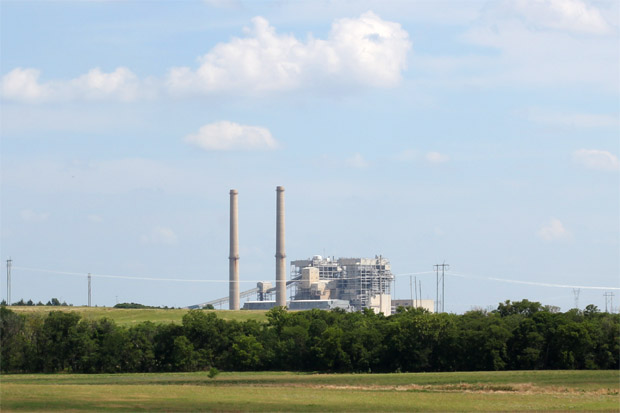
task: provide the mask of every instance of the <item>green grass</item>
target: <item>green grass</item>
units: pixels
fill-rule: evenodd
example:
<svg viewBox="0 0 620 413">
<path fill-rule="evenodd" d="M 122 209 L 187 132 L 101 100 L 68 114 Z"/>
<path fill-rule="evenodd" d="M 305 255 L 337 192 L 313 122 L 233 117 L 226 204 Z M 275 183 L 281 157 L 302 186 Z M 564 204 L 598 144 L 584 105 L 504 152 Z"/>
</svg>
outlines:
<svg viewBox="0 0 620 413">
<path fill-rule="evenodd" d="M 120 325 L 133 325 L 141 322 L 148 321 L 156 323 L 182 323 L 182 317 L 190 310 L 182 309 L 121 309 L 106 307 L 79 307 L 63 306 L 59 307 L 39 306 L 11 306 L 10 310 L 24 314 L 40 314 L 44 315 L 52 311 L 65 311 L 79 313 L 84 319 L 93 320 L 106 317 L 113 320 Z M 249 310 L 229 311 L 231 310 L 201 310 L 207 312 L 214 312 L 220 318 L 227 320 L 232 320 L 243 321 L 247 320 L 266 321 L 265 311 Z"/>
<path fill-rule="evenodd" d="M 521 371 L 517 372 L 472 372 L 450 373 L 384 374 L 301 374 L 285 372 L 237 373 L 223 373 L 211 380 L 205 372 L 195 373 L 95 375 L 2 375 L 0 407 L 2 411 L 242 411 L 447 411 L 584 410 L 618 411 L 620 403 L 619 371 Z"/>
</svg>

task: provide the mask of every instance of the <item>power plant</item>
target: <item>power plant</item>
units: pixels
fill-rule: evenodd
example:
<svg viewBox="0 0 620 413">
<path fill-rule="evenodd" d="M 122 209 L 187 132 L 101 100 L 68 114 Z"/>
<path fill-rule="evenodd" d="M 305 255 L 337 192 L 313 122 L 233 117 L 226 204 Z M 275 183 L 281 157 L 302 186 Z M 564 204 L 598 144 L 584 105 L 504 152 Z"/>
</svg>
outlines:
<svg viewBox="0 0 620 413">
<path fill-rule="evenodd" d="M 206 305 L 221 305 L 228 301 L 230 310 L 239 310 L 241 298 L 249 298 L 255 294 L 257 301 L 245 301 L 243 309 L 269 309 L 275 306 L 285 306 L 292 310 L 321 309 L 341 308 L 347 311 L 359 311 L 365 309 L 371 309 L 377 313 L 391 314 L 393 310 L 391 286 L 394 279 L 389 261 L 380 255 L 370 258 L 338 258 L 316 255 L 309 259 L 291 261 L 290 266 L 290 278 L 287 282 L 286 272 L 284 187 L 279 185 L 276 189 L 276 220 L 275 287 L 269 282 L 258 282 L 256 287 L 240 293 L 239 286 L 238 192 L 238 190 L 230 189 L 230 242 L 229 265 L 229 296 L 216 300 L 191 306 L 187 308 L 201 308 Z M 432 300 L 418 300 L 409 304 L 432 309 L 433 304 Z M 287 301 L 287 291 L 290 291 L 291 299 Z"/>
</svg>

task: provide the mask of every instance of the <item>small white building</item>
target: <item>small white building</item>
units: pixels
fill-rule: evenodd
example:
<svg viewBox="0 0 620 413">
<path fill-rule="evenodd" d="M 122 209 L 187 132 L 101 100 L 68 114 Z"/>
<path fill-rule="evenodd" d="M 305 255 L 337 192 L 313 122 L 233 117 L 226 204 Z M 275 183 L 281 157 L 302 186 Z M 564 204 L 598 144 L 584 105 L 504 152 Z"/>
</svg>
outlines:
<svg viewBox="0 0 620 413">
<path fill-rule="evenodd" d="M 423 299 L 414 300 L 408 299 L 395 299 L 391 301 L 391 314 L 395 314 L 397 307 L 409 307 L 422 308 L 430 312 L 430 313 L 434 313 L 434 307 L 435 301 L 430 299 L 423 300 Z"/>
</svg>

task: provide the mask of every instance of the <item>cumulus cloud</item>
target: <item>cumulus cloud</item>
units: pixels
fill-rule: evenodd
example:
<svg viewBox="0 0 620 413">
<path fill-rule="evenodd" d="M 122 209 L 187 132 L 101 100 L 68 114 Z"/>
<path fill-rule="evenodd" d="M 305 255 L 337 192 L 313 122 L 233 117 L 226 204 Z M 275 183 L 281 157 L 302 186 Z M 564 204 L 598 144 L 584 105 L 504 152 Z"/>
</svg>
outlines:
<svg viewBox="0 0 620 413">
<path fill-rule="evenodd" d="M 17 68 L 3 76 L 1 91 L 4 99 L 30 103 L 63 100 L 93 100 L 104 99 L 126 101 L 153 96 L 165 91 L 175 96 L 199 95 L 234 92 L 244 94 L 256 94 L 295 90 L 302 88 L 333 90 L 339 88 L 366 86 L 375 87 L 394 87 L 401 81 L 402 73 L 406 68 L 407 55 L 411 47 L 408 33 L 397 23 L 384 20 L 370 10 L 357 18 L 345 18 L 334 20 L 326 40 L 310 36 L 303 41 L 290 34 L 280 34 L 264 17 L 255 17 L 250 28 L 245 28 L 245 37 L 234 38 L 227 42 L 218 44 L 200 58 L 198 69 L 185 66 L 172 67 L 164 78 L 139 79 L 129 68 L 119 67 L 111 72 L 104 72 L 97 67 L 74 79 L 39 82 L 40 71 L 32 68 Z M 209 4 L 218 6 L 235 4 L 229 1 L 209 0 Z"/>
<path fill-rule="evenodd" d="M 53 81 L 41 83 L 39 80 L 40 70 L 16 68 L 2 77 L 2 99 L 32 103 L 39 103 L 49 101 L 84 100 L 97 100 L 108 99 L 126 101 L 134 100 L 139 96 L 140 82 L 136 75 L 127 68 L 120 67 L 107 74 L 99 68 L 95 68 L 83 75 L 68 81 Z"/>
<path fill-rule="evenodd" d="M 548 222 L 541 227 L 537 233 L 540 238 L 546 241 L 552 241 L 557 240 L 568 239 L 573 238 L 569 231 L 565 228 L 560 220 L 556 218 L 551 218 Z"/>
<path fill-rule="evenodd" d="M 188 143 L 199 147 L 206 150 L 257 150 L 274 149 L 278 147 L 278 143 L 272 136 L 269 130 L 263 127 L 257 126 L 247 126 L 228 121 L 220 121 L 202 126 L 197 133 L 186 136 L 184 140 Z"/>
<path fill-rule="evenodd" d="M 252 19 L 253 27 L 246 29 L 246 37 L 233 39 L 226 43 L 220 43 L 200 59 L 200 66 L 195 71 L 188 67 L 175 67 L 170 70 L 167 80 L 168 90 L 174 94 L 185 94 L 208 93 L 233 90 L 245 93 L 256 93 L 289 90 L 305 87 L 344 84 L 368 85 L 376 87 L 394 87 L 400 82 L 402 72 L 406 67 L 406 58 L 411 46 L 408 34 L 399 24 L 383 20 L 373 12 L 366 12 L 356 19 L 344 18 L 335 21 L 326 40 L 310 37 L 304 42 L 289 34 L 279 34 L 262 16 Z"/>
<path fill-rule="evenodd" d="M 37 212 L 31 209 L 27 209 L 20 211 L 20 216 L 24 222 L 41 222 L 46 221 L 49 217 L 50 214 L 47 212 Z"/>
<path fill-rule="evenodd" d="M 16 68 L 3 76 L 1 85 L 2 97 L 6 99 L 29 102 L 35 102 L 45 100 L 50 94 L 50 87 L 39 83 L 40 71 L 35 69 L 30 69 Z"/>
<path fill-rule="evenodd" d="M 178 239 L 176 234 L 170 229 L 165 227 L 154 227 L 149 234 L 142 235 L 141 239 L 141 243 L 148 244 L 173 245 L 178 243 Z"/>
<path fill-rule="evenodd" d="M 355 153 L 354 155 L 349 158 L 348 157 L 345 161 L 346 165 L 347 165 L 354 168 L 365 168 L 369 166 L 369 162 L 359 153 Z"/>
<path fill-rule="evenodd" d="M 574 161 L 590 169 L 610 171 L 618 171 L 620 168 L 618 157 L 607 151 L 591 149 L 580 149 L 573 152 L 573 157 Z"/>
<path fill-rule="evenodd" d="M 514 5 L 515 9 L 530 21 L 542 27 L 572 31 L 593 34 L 605 34 L 610 31 L 610 27 L 601 14 L 598 9 L 579 0 L 518 0 L 510 3 Z"/>
<path fill-rule="evenodd" d="M 426 160 L 431 163 L 444 163 L 448 161 L 450 159 L 448 155 L 442 154 L 438 152 L 428 152 L 425 156 Z"/>
</svg>

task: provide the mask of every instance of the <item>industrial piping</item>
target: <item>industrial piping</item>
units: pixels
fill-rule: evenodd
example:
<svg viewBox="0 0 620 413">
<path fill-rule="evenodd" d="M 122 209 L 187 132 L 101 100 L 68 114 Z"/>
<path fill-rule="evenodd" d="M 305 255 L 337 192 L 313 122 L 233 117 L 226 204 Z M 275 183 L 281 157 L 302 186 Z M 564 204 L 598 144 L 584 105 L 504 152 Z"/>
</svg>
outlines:
<svg viewBox="0 0 620 413">
<path fill-rule="evenodd" d="M 286 265 L 285 242 L 285 217 L 284 194 L 284 187 L 279 185 L 276 189 L 277 195 L 276 228 L 276 302 L 276 306 L 286 306 Z"/>
<path fill-rule="evenodd" d="M 231 189 L 230 192 L 230 243 L 229 266 L 229 310 L 239 310 L 240 303 L 239 284 L 239 256 L 238 233 L 238 211 L 237 190 Z"/>
</svg>

